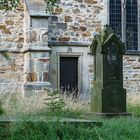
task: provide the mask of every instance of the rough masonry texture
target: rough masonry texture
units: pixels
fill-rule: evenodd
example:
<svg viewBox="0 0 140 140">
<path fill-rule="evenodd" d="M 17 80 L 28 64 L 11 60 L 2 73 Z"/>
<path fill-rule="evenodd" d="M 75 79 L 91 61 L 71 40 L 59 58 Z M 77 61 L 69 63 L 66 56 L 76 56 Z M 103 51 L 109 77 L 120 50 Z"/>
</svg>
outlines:
<svg viewBox="0 0 140 140">
<path fill-rule="evenodd" d="M 93 73 L 94 69 L 93 62 L 94 61 L 90 54 L 89 46 L 91 43 L 95 35 L 99 33 L 105 24 L 107 24 L 108 11 L 107 10 L 107 0 L 61 0 L 60 7 L 54 9 L 53 14 L 46 14 L 45 10 L 46 8 L 45 2 L 42 0 L 26 0 L 21 3 L 15 11 L 0 11 L 0 49 L 8 49 L 10 58 L 11 59 L 7 60 L 2 56 L 0 56 L 0 89 L 1 93 L 5 93 L 15 92 L 19 94 L 26 95 L 35 94 L 43 90 L 54 88 L 60 88 L 60 58 L 63 57 L 78 57 L 78 90 L 81 95 L 89 96 L 91 87 L 93 87 Z M 123 57 L 124 62 L 123 64 L 124 82 L 124 86 L 127 90 L 127 94 L 140 94 L 140 59 L 138 54 L 125 54 Z"/>
</svg>

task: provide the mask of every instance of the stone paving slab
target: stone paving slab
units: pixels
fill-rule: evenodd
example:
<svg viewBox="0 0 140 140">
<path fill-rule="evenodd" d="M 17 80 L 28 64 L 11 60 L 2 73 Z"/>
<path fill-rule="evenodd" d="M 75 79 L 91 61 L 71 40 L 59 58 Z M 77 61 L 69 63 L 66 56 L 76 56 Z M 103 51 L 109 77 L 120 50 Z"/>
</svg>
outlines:
<svg viewBox="0 0 140 140">
<path fill-rule="evenodd" d="M 83 124 L 87 126 L 101 126 L 103 125 L 102 122 L 91 120 L 82 119 L 68 118 L 54 117 L 36 116 L 25 117 L 17 116 L 1 116 L 0 119 L 0 123 L 8 123 L 23 122 L 30 122 L 28 121 L 35 122 L 43 122 L 48 123 L 53 122 L 51 123 L 56 122 L 58 122 L 66 124 L 71 124 L 78 125 Z"/>
</svg>

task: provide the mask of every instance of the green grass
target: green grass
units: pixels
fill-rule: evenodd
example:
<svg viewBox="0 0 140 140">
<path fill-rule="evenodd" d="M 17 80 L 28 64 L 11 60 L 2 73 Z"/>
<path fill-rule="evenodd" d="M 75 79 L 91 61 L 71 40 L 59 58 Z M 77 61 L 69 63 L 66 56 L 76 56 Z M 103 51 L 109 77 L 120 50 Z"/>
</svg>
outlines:
<svg viewBox="0 0 140 140">
<path fill-rule="evenodd" d="M 128 105 L 128 112 L 132 112 L 133 116 L 140 117 L 140 105 Z"/>
<path fill-rule="evenodd" d="M 123 118 L 103 119 L 98 119 L 98 120 L 103 122 L 103 126 L 97 127 L 89 127 L 82 125 L 77 125 L 77 126 L 69 124 L 54 123 L 38 122 L 20 122 L 10 125 L 0 125 L 0 139 L 3 140 L 140 140 L 140 118 L 129 117 L 125 117 Z"/>
<path fill-rule="evenodd" d="M 38 112 L 23 114 L 22 113 L 24 122 L 18 122 L 11 124 L 4 124 L 0 123 L 0 140 L 140 140 L 140 106 L 138 103 L 137 105 L 133 104 L 128 104 L 127 107 L 128 112 L 132 113 L 134 115 L 131 117 L 119 117 L 107 119 L 108 118 L 92 118 L 91 116 L 92 119 L 103 123 L 103 126 L 93 126 L 93 127 L 85 125 L 80 125 L 64 124 L 59 122 L 55 122 L 47 123 L 46 121 L 42 122 L 37 122 L 29 121 L 27 122 L 28 119 L 33 116 L 36 117 L 45 116 L 49 118 L 51 118 L 51 116 L 57 116 L 59 113 L 59 117 L 70 118 L 79 118 L 84 117 L 85 120 L 87 116 L 84 116 L 85 111 L 86 110 L 81 107 L 80 106 L 77 110 L 67 109 L 61 110 L 61 114 L 60 112 L 56 112 L 54 113 L 51 109 L 50 113 L 46 108 Z"/>
</svg>

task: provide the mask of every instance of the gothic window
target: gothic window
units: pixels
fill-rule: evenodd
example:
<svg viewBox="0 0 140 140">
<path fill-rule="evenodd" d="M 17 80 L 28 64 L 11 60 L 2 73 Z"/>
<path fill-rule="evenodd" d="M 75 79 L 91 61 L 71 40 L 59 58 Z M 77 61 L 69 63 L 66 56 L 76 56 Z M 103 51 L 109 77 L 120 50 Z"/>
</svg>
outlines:
<svg viewBox="0 0 140 140">
<path fill-rule="evenodd" d="M 110 25 L 112 28 L 121 39 L 122 29 L 122 22 L 121 17 L 122 11 L 121 4 L 121 0 L 110 0 L 109 10 L 110 16 L 109 15 L 110 19 Z"/>
<path fill-rule="evenodd" d="M 127 0 L 126 7 L 126 42 L 127 50 L 137 50 L 138 48 L 138 11 L 137 4 L 137 0 Z"/>
<path fill-rule="evenodd" d="M 123 2 L 122 0 L 110 0 L 109 5 L 109 23 L 112 28 L 121 39 L 122 37 L 122 39 L 126 45 L 126 50 L 131 51 L 137 51 L 138 49 L 138 32 L 140 32 L 138 28 L 138 1 L 136 0 L 127 0 Z"/>
</svg>

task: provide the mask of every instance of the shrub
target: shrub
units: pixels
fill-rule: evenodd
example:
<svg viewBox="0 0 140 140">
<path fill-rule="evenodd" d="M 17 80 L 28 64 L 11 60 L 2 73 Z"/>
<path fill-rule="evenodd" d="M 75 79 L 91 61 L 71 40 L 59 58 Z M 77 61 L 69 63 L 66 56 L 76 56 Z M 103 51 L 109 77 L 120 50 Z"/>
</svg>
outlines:
<svg viewBox="0 0 140 140">
<path fill-rule="evenodd" d="M 63 110 L 63 109 L 65 105 L 64 99 L 61 97 L 61 95 L 60 91 L 57 90 L 49 93 L 48 94 L 47 98 L 43 99 L 47 102 L 44 103 L 47 105 L 47 110 L 51 113 L 52 111 L 54 115 L 55 112 L 55 114 L 60 115 Z"/>
</svg>

